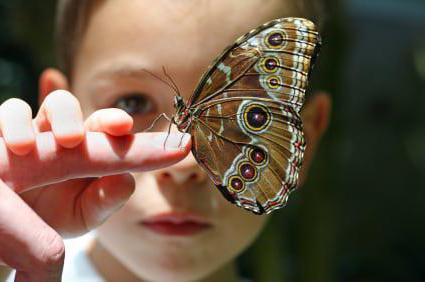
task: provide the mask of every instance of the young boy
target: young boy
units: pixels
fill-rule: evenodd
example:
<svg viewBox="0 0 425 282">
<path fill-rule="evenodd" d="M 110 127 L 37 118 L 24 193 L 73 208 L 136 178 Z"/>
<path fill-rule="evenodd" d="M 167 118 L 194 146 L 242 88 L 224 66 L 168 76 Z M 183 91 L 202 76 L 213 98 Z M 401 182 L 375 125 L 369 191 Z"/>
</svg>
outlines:
<svg viewBox="0 0 425 282">
<path fill-rule="evenodd" d="M 40 109 L 35 119 L 31 121 L 31 111 L 26 103 L 17 99 L 7 100 L 0 108 L 0 124 L 3 138 L 0 143 L 0 259 L 16 271 L 17 281 L 56 281 L 60 279 L 64 255 L 63 237 L 79 235 L 99 226 L 94 239 L 73 261 L 80 277 L 69 277 L 65 265 L 64 280 L 91 279 L 114 281 L 238 281 L 234 264 L 235 258 L 254 241 L 269 217 L 254 215 L 227 202 L 189 153 L 191 144 L 189 136 L 176 133 L 174 129 L 163 150 L 164 133 L 140 133 L 161 113 L 173 114 L 173 93 L 162 83 L 144 71 L 160 74 L 164 65 L 178 85 L 185 99 L 189 98 L 201 75 L 216 56 L 240 35 L 261 24 L 275 18 L 287 16 L 312 17 L 312 2 L 281 0 L 150 1 L 146 0 L 94 1 L 59 0 L 58 42 L 62 70 L 48 69 L 40 77 Z M 319 140 L 326 129 L 331 102 L 326 94 L 315 94 L 309 98 L 302 111 L 307 146 L 301 178 L 302 183 Z M 157 132 L 165 131 L 168 124 L 160 121 L 153 129 Z"/>
</svg>

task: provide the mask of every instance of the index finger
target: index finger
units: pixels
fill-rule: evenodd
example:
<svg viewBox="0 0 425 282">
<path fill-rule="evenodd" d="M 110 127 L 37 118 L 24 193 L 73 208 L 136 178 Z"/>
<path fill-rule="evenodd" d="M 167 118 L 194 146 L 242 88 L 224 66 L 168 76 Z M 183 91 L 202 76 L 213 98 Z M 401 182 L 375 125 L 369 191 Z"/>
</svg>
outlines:
<svg viewBox="0 0 425 282">
<path fill-rule="evenodd" d="M 84 141 L 75 148 L 64 148 L 56 143 L 54 135 L 50 132 L 36 134 L 36 150 L 25 156 L 17 156 L 8 151 L 3 139 L 0 138 L 0 178 L 15 191 L 19 193 L 24 192 L 32 188 L 77 178 L 94 177 L 132 172 L 147 171 L 169 166 L 183 159 L 190 151 L 191 146 L 190 135 L 179 133 L 172 133 L 168 135 L 164 133 L 139 133 L 132 135 L 117 137 L 98 132 L 87 132 Z"/>
</svg>

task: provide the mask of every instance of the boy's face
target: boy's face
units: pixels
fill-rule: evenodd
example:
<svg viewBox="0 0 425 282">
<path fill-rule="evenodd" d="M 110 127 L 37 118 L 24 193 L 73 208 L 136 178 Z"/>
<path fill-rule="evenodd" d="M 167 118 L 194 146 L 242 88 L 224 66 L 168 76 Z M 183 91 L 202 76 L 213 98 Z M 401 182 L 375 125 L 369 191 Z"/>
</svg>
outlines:
<svg viewBox="0 0 425 282">
<path fill-rule="evenodd" d="M 254 0 L 174 1 L 122 0 L 118 1 L 104 1 L 95 8 L 78 52 L 75 57 L 71 89 L 81 102 L 85 117 L 100 108 L 119 107 L 132 113 L 135 123 L 134 132 L 142 131 L 150 125 L 155 117 L 162 113 L 173 114 L 173 92 L 164 84 L 142 70 L 144 69 L 161 76 L 163 65 L 173 78 L 185 99 L 189 98 L 199 79 L 210 63 L 220 52 L 240 35 L 269 20 L 287 15 L 282 0 Z M 98 229 L 99 239 L 103 246 L 138 276 L 161 281 L 172 278 L 176 281 L 202 277 L 215 270 L 233 258 L 252 242 L 264 225 L 267 216 L 257 216 L 236 207 L 226 201 L 191 156 L 182 162 L 172 167 L 159 171 L 134 174 L 137 185 L 136 192 L 123 208 Z M 152 216 L 168 212 L 185 213 L 201 217 L 209 226 L 182 236 L 164 234 L 141 223 Z M 164 122 L 156 125 L 154 131 L 165 131 L 168 125 Z"/>
</svg>

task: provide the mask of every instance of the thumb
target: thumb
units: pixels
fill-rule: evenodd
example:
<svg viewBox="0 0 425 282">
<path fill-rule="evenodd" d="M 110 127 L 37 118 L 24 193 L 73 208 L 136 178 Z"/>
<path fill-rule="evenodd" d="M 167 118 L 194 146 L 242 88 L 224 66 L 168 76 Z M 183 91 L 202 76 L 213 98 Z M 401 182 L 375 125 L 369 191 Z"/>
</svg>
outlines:
<svg viewBox="0 0 425 282">
<path fill-rule="evenodd" d="M 124 174 L 101 177 L 95 180 L 86 188 L 77 201 L 78 209 L 81 213 L 81 218 L 84 223 L 88 231 L 100 225 L 115 212 L 121 208 L 127 201 L 133 193 L 135 189 L 135 181 L 132 175 L 128 173 Z"/>
</svg>

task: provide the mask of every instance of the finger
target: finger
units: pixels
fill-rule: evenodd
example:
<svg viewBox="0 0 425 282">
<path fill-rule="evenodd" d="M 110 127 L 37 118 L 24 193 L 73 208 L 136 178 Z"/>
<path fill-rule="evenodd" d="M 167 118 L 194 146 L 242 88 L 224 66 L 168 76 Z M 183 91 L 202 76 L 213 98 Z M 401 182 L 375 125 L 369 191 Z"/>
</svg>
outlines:
<svg viewBox="0 0 425 282">
<path fill-rule="evenodd" d="M 52 131 L 56 139 L 57 143 L 66 148 L 73 148 L 83 142 L 85 132 L 83 118 L 79 101 L 70 93 L 64 90 L 57 90 L 47 96 L 41 106 L 39 112 L 34 120 L 34 124 L 38 132 Z"/>
<path fill-rule="evenodd" d="M 81 195 L 80 199 L 77 199 L 77 206 L 81 206 L 79 210 L 81 212 L 80 216 L 88 231 L 100 225 L 110 216 L 124 205 L 133 193 L 135 189 L 135 180 L 131 174 L 120 174 L 122 175 L 107 176 L 99 178 L 91 183 L 91 185 L 85 189 Z"/>
<path fill-rule="evenodd" d="M 0 107 L 0 126 L 3 137 L 8 148 L 15 154 L 21 156 L 26 155 L 34 149 L 35 143 L 35 137 L 32 125 L 32 112 L 31 108 L 27 103 L 19 99 L 13 98 L 4 102 Z"/>
<path fill-rule="evenodd" d="M 133 193 L 135 188 L 135 182 L 132 174 L 124 174 L 108 176 L 99 178 L 83 179 L 77 179 L 47 186 L 42 189 L 43 193 L 34 193 L 41 189 L 34 190 L 20 195 L 37 213 L 47 223 L 56 230 L 64 237 L 73 237 L 78 236 L 91 230 L 103 223 L 106 219 L 123 206 Z"/>
<path fill-rule="evenodd" d="M 131 116 L 123 110 L 112 108 L 98 110 L 90 115 L 85 122 L 85 127 L 87 131 L 104 132 L 114 136 L 121 136 L 126 135 L 130 133 L 133 127 L 133 120 Z"/>
<path fill-rule="evenodd" d="M 183 159 L 190 152 L 191 142 L 189 134 L 173 133 L 167 137 L 167 133 L 141 133 L 119 137 L 114 137 L 103 133 L 87 132 L 85 140 L 81 145 L 71 149 L 63 149 L 56 145 L 54 137 L 50 132 L 36 134 L 36 150 L 24 157 L 18 158 L 12 154 L 8 154 L 4 141 L 0 138 L 0 177 L 16 192 L 20 193 L 35 187 L 59 182 L 71 179 L 87 177 L 97 177 L 122 173 L 147 171 L 169 166 Z M 167 138 L 164 148 L 164 143 Z"/>
<path fill-rule="evenodd" d="M 64 245 L 61 237 L 36 214 L 29 206 L 0 179 L 0 259 L 9 266 L 17 270 L 15 281 L 60 281 L 64 258 Z"/>
</svg>

